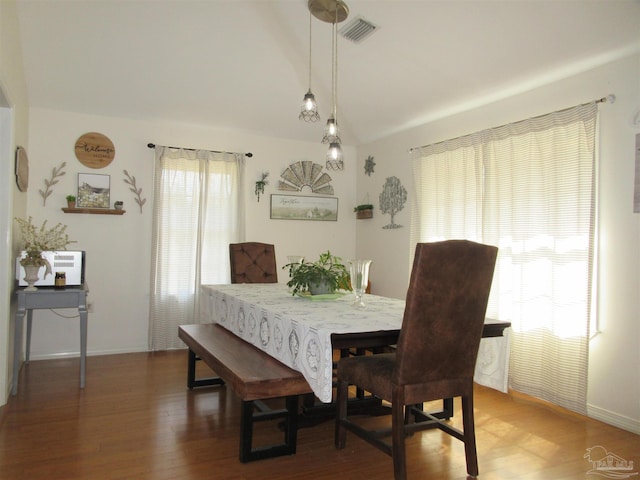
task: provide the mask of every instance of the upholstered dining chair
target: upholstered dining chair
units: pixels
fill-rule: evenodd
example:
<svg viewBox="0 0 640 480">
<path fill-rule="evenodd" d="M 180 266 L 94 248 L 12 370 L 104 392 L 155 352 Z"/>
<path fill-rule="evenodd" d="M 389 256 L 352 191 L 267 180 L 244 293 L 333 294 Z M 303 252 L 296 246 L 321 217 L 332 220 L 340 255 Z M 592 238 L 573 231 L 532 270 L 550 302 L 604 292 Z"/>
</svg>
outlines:
<svg viewBox="0 0 640 480">
<path fill-rule="evenodd" d="M 229 244 L 230 261 L 231 283 L 277 283 L 277 271 L 274 245 L 256 242 L 244 242 L 244 243 Z"/>
<path fill-rule="evenodd" d="M 417 244 L 406 300 L 403 321 L 395 352 L 340 359 L 337 368 L 337 398 L 338 410 L 336 418 L 335 444 L 338 449 L 346 447 L 346 430 L 350 431 L 392 456 L 395 480 L 406 479 L 405 438 L 416 431 L 437 427 L 464 442 L 468 475 L 478 476 L 478 465 L 475 438 L 473 408 L 473 374 L 481 337 L 498 248 L 465 240 Z M 391 403 L 391 429 L 373 432 L 366 430 L 347 416 L 348 385 L 355 385 Z M 421 410 L 423 402 L 455 397 L 462 397 L 462 431 Z M 391 435 L 391 443 L 383 437 Z"/>
</svg>

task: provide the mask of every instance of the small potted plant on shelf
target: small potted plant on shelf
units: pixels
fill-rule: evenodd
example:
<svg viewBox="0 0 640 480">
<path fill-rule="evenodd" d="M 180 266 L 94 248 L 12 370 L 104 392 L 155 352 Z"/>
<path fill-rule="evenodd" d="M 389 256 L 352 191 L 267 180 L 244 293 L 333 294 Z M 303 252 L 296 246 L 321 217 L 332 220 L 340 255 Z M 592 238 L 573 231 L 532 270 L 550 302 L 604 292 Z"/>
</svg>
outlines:
<svg viewBox="0 0 640 480">
<path fill-rule="evenodd" d="M 333 255 L 328 250 L 326 253 L 322 253 L 317 261 L 311 262 L 289 263 L 282 268 L 289 268 L 290 281 L 286 284 L 292 288 L 292 294 L 305 293 L 307 292 L 312 295 L 331 294 L 340 289 L 351 290 L 349 272 L 343 264 L 341 258 Z"/>
<path fill-rule="evenodd" d="M 68 208 L 75 208 L 76 206 L 76 196 L 72 195 L 67 195 L 66 198 Z"/>
<path fill-rule="evenodd" d="M 117 210 L 122 210 L 123 208 L 123 201 L 117 201 L 115 202 L 114 203 L 114 209 Z"/>
<path fill-rule="evenodd" d="M 358 219 L 368 219 L 373 217 L 373 205 L 371 204 L 362 204 L 360 205 L 359 205 L 354 208 L 354 212 L 356 212 L 357 218 Z"/>
</svg>

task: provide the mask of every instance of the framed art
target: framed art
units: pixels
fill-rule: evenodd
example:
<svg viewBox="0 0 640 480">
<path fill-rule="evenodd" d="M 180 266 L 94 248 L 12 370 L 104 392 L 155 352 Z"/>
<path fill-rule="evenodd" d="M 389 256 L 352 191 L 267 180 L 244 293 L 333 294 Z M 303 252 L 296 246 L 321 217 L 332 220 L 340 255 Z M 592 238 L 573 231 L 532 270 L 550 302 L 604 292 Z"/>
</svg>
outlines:
<svg viewBox="0 0 640 480">
<path fill-rule="evenodd" d="M 78 173 L 78 180 L 77 208 L 110 208 L 110 175 L 88 174 Z"/>
<path fill-rule="evenodd" d="M 334 197 L 322 197 L 291 195 L 271 194 L 270 219 L 303 220 L 328 221 L 337 221 L 338 209 L 338 199 Z"/>
</svg>

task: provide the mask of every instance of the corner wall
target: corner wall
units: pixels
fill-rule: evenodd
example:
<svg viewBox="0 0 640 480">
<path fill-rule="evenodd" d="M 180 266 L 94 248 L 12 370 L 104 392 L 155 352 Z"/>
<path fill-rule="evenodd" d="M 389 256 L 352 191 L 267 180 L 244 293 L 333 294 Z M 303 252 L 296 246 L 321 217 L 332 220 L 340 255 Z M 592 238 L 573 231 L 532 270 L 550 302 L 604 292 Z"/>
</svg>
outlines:
<svg viewBox="0 0 640 480">
<path fill-rule="evenodd" d="M 279 193 L 277 187 L 280 174 L 291 163 L 307 159 L 323 165 L 327 149 L 323 144 L 288 141 L 252 135 L 237 131 L 224 131 L 193 125 L 138 121 L 122 118 L 96 116 L 33 108 L 30 112 L 30 138 L 31 186 L 28 193 L 29 203 L 28 215 L 32 215 L 37 225 L 46 219 L 50 225 L 65 223 L 70 238 L 77 241 L 70 248 L 87 251 L 86 277 L 90 290 L 89 299 L 94 311 L 89 314 L 88 355 L 141 351 L 147 351 L 153 187 L 154 150 L 147 148 L 148 143 L 181 147 L 254 153 L 252 158 L 247 158 L 246 183 L 246 239 L 275 244 L 278 267 L 285 265 L 287 255 L 300 254 L 312 259 L 328 249 L 346 259 L 355 253 L 355 220 L 351 211 L 355 201 L 355 169 L 349 167 L 355 157 L 355 148 L 345 148 L 347 169 L 342 172 L 329 172 L 339 205 L 338 222 L 274 220 L 269 219 L 270 194 Z M 79 353 L 78 319 L 63 318 L 47 311 L 35 311 L 31 353 L 34 359 L 66 355 L 75 356 Z M 66 206 L 65 196 L 77 192 L 77 173 L 110 174 L 111 200 L 123 200 L 126 212 L 123 216 L 109 215 L 66 214 L 60 209 Z M 75 158 L 74 147 L 77 138 L 86 132 L 99 132 L 110 138 L 116 150 L 113 162 L 103 169 L 88 169 Z M 64 161 L 66 174 L 52 188 L 53 192 L 44 205 L 38 189 L 44 189 L 44 180 Z M 134 176 L 147 201 L 141 213 L 124 179 L 124 169 Z M 266 170 L 270 173 L 265 193 L 258 202 L 254 193 L 255 183 Z M 279 270 L 280 283 L 288 281 L 286 271 Z M 61 314 L 73 316 L 78 312 L 61 310 Z M 91 369 L 89 359 L 87 367 L 88 380 Z"/>
<path fill-rule="evenodd" d="M 18 31 L 18 23 L 15 0 L 2 0 L 0 4 L 0 110 L 0 214 L 0 393 L 0 406 L 6 403 L 11 381 L 13 342 L 13 325 L 10 319 L 15 309 L 13 298 L 13 278 L 11 274 L 11 266 L 16 250 L 13 239 L 14 216 L 23 216 L 27 209 L 26 195 L 18 191 L 15 180 L 14 169 L 14 153 L 18 144 L 27 148 L 28 121 L 27 97 Z"/>
<path fill-rule="evenodd" d="M 598 205 L 600 222 L 598 254 L 600 258 L 598 312 L 600 332 L 590 341 L 588 411 L 590 416 L 640 434 L 640 276 L 640 214 L 633 214 L 633 194 L 635 135 L 640 133 L 640 126 L 633 124 L 632 119 L 640 107 L 640 54 L 636 53 L 608 64 L 507 99 L 432 122 L 358 148 L 358 163 L 362 164 L 369 155 L 376 161 L 375 173 L 368 177 L 359 169 L 357 177 L 358 199 L 368 192 L 375 207 L 373 220 L 358 220 L 356 227 L 357 256 L 373 259 L 371 278 L 375 293 L 401 298 L 405 296 L 409 277 L 410 257 L 408 250 L 410 229 L 410 205 L 397 215 L 396 222 L 404 226 L 396 230 L 382 230 L 389 217 L 380 215 L 378 197 L 385 179 L 390 176 L 398 176 L 409 192 L 409 205 L 412 201 L 413 189 L 408 149 L 433 143 L 599 99 L 613 93 L 616 97 L 615 103 L 599 105 L 599 188 Z"/>
</svg>

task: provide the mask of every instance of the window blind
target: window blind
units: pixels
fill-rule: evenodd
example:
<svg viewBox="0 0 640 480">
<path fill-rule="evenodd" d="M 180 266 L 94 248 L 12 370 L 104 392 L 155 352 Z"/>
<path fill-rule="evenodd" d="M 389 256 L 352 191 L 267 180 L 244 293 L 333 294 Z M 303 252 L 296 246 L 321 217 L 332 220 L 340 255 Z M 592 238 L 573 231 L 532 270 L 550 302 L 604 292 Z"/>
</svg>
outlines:
<svg viewBox="0 0 640 480">
<path fill-rule="evenodd" d="M 417 242 L 463 238 L 499 246 L 499 254 L 487 315 L 513 322 L 509 380 L 510 387 L 581 413 L 586 413 L 587 360 L 592 291 L 593 254 L 595 223 L 595 132 L 597 107 L 595 102 L 411 150 L 416 195 L 411 224 L 411 252 Z"/>
</svg>

